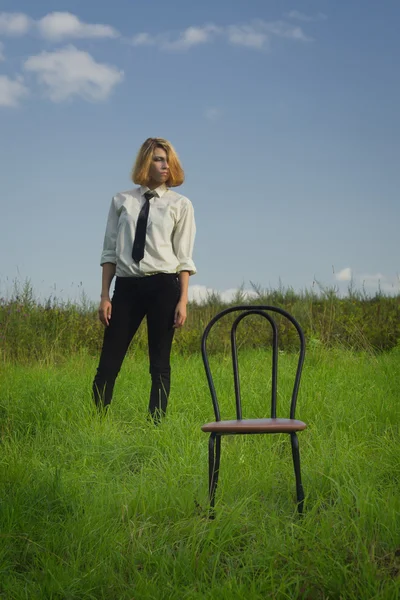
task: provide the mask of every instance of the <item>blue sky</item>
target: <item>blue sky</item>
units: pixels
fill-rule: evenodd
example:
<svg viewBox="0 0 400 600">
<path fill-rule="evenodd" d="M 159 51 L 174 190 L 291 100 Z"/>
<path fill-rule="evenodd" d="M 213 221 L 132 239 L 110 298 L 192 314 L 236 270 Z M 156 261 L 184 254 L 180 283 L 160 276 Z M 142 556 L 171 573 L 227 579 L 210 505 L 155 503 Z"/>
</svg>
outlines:
<svg viewBox="0 0 400 600">
<path fill-rule="evenodd" d="M 311 288 L 314 280 L 346 290 L 351 277 L 355 286 L 374 293 L 379 285 L 385 291 L 399 293 L 400 156 L 399 1 L 381 0 L 228 0 L 189 2 L 185 0 L 115 0 L 111 3 L 88 1 L 6 1 L 0 3 L 0 204 L 0 295 L 6 295 L 14 279 L 30 278 L 38 297 L 78 298 L 82 290 L 94 301 L 99 297 L 101 272 L 99 260 L 110 199 L 117 192 L 131 188 L 129 172 L 139 146 L 149 136 L 167 137 L 178 150 L 187 176 L 181 189 L 194 203 L 198 231 L 194 257 L 199 273 L 190 279 L 193 297 L 211 288 L 226 294 L 243 284 L 247 290 L 251 281 L 263 287 L 291 286 L 296 289 Z"/>
</svg>

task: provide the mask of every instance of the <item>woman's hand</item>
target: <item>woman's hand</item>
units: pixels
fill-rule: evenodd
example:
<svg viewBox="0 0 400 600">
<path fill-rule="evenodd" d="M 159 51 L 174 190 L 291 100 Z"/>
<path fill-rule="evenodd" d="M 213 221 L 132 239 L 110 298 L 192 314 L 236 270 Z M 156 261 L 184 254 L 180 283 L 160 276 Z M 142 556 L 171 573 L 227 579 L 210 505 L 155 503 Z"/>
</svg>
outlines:
<svg viewBox="0 0 400 600">
<path fill-rule="evenodd" d="M 179 328 L 183 326 L 186 320 L 187 314 L 187 307 L 186 309 L 187 303 L 184 301 L 180 300 L 177 305 L 175 310 L 174 321 L 174 326 L 175 328 Z"/>
<path fill-rule="evenodd" d="M 112 310 L 112 305 L 109 297 L 105 298 L 102 298 L 100 304 L 98 311 L 100 321 L 104 326 L 108 326 L 110 321 Z"/>
</svg>

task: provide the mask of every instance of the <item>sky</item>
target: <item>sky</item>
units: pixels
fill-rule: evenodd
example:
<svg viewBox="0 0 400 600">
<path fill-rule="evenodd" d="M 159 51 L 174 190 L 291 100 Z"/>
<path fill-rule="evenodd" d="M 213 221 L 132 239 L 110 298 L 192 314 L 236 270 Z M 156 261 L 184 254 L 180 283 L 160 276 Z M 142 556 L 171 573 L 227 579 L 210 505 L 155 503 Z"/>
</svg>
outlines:
<svg viewBox="0 0 400 600">
<path fill-rule="evenodd" d="M 297 291 L 335 286 L 344 294 L 350 285 L 374 295 L 378 288 L 388 293 L 400 293 L 400 168 L 400 38 L 399 34 L 400 4 L 397 0 L 208 0 L 196 3 L 185 0 L 115 0 L 111 2 L 88 0 L 3 0 L 0 5 L 0 297 L 9 294 L 14 281 L 30 281 L 38 298 L 79 299 L 83 292 L 91 301 L 99 300 L 101 276 L 100 258 L 107 215 L 113 194 L 133 188 L 129 173 L 140 145 L 148 137 L 163 137 L 173 142 L 187 175 L 181 190 L 194 204 L 197 229 L 194 257 L 198 273 L 190 279 L 190 298 L 202 299 L 211 289 L 228 299 L 236 289 L 291 287 Z"/>
</svg>

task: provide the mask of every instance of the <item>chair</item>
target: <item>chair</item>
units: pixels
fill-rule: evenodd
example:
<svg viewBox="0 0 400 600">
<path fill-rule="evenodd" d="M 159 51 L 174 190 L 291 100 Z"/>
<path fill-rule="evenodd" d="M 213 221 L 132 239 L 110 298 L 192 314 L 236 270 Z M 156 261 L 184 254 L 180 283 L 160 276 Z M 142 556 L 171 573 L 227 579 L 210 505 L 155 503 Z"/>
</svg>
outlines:
<svg viewBox="0 0 400 600">
<path fill-rule="evenodd" d="M 286 310 L 272 306 L 254 305 L 252 306 L 236 306 L 225 309 L 214 317 L 205 328 L 201 344 L 202 356 L 215 414 L 215 421 L 206 424 L 201 427 L 202 431 L 210 433 L 209 442 L 209 483 L 210 517 L 214 518 L 215 495 L 219 477 L 221 446 L 222 435 L 267 434 L 286 433 L 290 435 L 296 485 L 297 505 L 299 514 L 303 513 L 304 493 L 301 478 L 299 445 L 296 432 L 306 429 L 306 423 L 295 419 L 296 404 L 305 353 L 305 340 L 303 332 L 299 324 Z M 272 374 L 271 397 L 271 418 L 249 419 L 243 419 L 242 413 L 236 334 L 238 325 L 242 320 L 251 315 L 259 315 L 265 318 L 270 324 L 272 328 Z M 236 407 L 236 420 L 221 420 L 217 396 L 209 363 L 207 348 L 207 341 L 211 329 L 219 320 L 233 312 L 239 312 L 231 328 L 230 334 Z M 277 399 L 278 343 L 278 328 L 276 323 L 269 313 L 278 313 L 291 322 L 297 331 L 299 339 L 299 355 L 291 398 L 290 413 L 290 419 L 276 417 Z"/>
</svg>

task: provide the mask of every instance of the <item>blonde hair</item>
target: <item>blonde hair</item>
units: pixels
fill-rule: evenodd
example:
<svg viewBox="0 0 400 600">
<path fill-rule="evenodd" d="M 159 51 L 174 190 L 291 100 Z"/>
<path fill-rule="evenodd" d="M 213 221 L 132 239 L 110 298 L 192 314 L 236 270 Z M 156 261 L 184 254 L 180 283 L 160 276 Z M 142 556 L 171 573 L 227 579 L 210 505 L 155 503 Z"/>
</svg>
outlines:
<svg viewBox="0 0 400 600">
<path fill-rule="evenodd" d="M 171 143 L 162 138 L 148 138 L 142 145 L 138 153 L 131 173 L 131 177 L 134 183 L 140 185 L 147 185 L 149 182 L 149 172 L 155 148 L 162 148 L 166 152 L 169 168 L 169 177 L 165 184 L 169 187 L 175 187 L 182 184 L 184 180 L 184 173 L 177 154 Z"/>
</svg>

